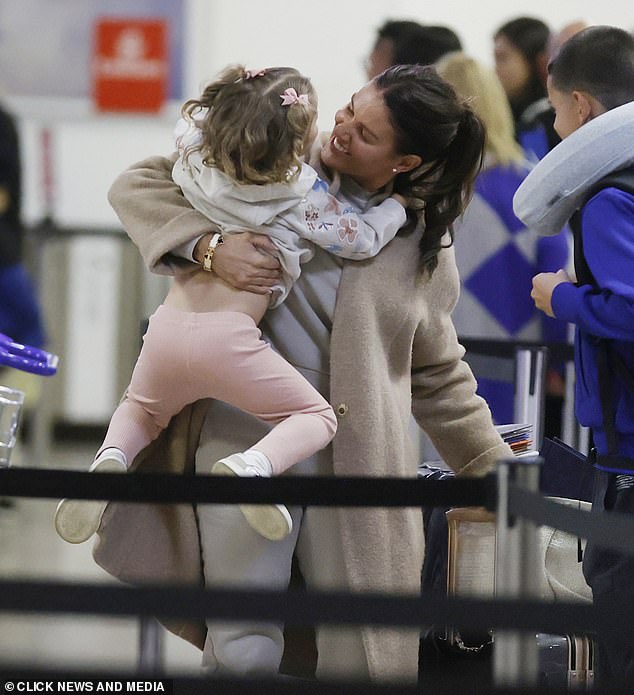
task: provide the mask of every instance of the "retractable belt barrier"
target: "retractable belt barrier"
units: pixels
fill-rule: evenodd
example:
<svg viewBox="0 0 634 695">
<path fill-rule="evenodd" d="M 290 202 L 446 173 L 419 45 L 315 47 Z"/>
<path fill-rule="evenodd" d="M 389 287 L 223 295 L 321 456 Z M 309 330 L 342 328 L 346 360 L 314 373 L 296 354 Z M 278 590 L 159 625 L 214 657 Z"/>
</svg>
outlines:
<svg viewBox="0 0 634 695">
<path fill-rule="evenodd" d="M 622 613 L 617 617 L 597 612 L 593 605 L 568 602 L 547 603 L 534 598 L 499 597 L 492 601 L 467 598 L 291 591 L 286 592 L 210 590 L 202 588 L 164 585 L 122 586 L 74 584 L 57 583 L 19 580 L 0 582 L 0 611 L 31 613 L 58 613 L 157 616 L 163 619 L 212 617 L 221 620 L 285 621 L 290 624 L 355 624 L 414 627 L 440 623 L 461 628 L 584 634 L 600 631 L 617 633 L 624 622 L 634 625 L 634 614 Z M 94 475 L 82 472 L 18 468 L 0 469 L 0 494 L 21 497 L 96 499 L 152 503 L 259 503 L 282 502 L 292 505 L 364 507 L 481 506 L 500 510 L 500 499 L 506 499 L 510 525 L 525 518 L 537 524 L 561 529 L 610 548 L 634 552 L 634 520 L 622 514 L 595 515 L 551 502 L 512 479 L 502 485 L 501 471 L 510 465 L 531 466 L 529 462 L 503 461 L 497 473 L 485 477 L 443 480 L 379 478 L 285 477 L 270 479 L 253 479 L 141 473 Z M 311 692 L 301 687 L 287 692 Z M 409 689 L 384 692 L 416 692 Z"/>
<path fill-rule="evenodd" d="M 104 473 L 98 476 L 85 472 L 20 468 L 0 469 L 0 494 L 19 497 L 95 499 L 166 504 L 181 503 L 285 503 L 290 505 L 364 507 L 479 506 L 495 509 L 497 498 L 495 474 L 479 478 L 457 478 L 446 480 L 379 478 L 286 477 L 253 479 L 141 473 L 122 474 Z M 36 611 L 74 612 L 73 605 L 81 612 L 96 612 L 94 605 L 110 606 L 106 613 L 160 614 L 166 617 L 193 617 L 204 606 L 224 617 L 244 618 L 262 602 L 260 619 L 282 616 L 289 621 L 299 606 L 285 599 L 277 604 L 266 591 L 252 603 L 240 592 L 227 592 L 217 596 L 204 590 L 167 588 L 117 589 L 110 587 L 84 587 L 88 597 L 81 608 L 79 585 L 66 597 L 51 584 L 41 593 L 42 584 L 23 582 L 0 582 L 0 609 L 27 611 L 32 600 Z M 465 627 L 508 626 L 508 605 L 499 610 L 490 601 L 468 602 L 456 614 L 444 613 L 456 599 L 444 602 L 434 597 L 433 605 L 424 598 L 345 597 L 319 596 L 317 612 L 307 619 L 308 606 L 302 606 L 303 619 L 337 623 L 337 612 L 342 622 L 358 622 L 366 610 L 367 623 L 411 625 L 460 619 Z M 634 552 L 634 521 L 630 516 L 614 513 L 598 516 L 555 503 L 511 483 L 508 487 L 509 516 L 519 515 L 541 525 L 557 528 L 615 550 Z M 513 625 L 519 628 L 540 628 L 547 632 L 560 617 L 576 630 L 591 631 L 595 616 L 576 603 L 572 613 L 564 603 L 539 610 L 538 604 L 528 606 L 525 618 L 515 615 Z M 487 608 L 481 623 L 478 617 L 480 603 Z M 300 601 L 311 601 L 303 592 Z M 172 606 L 166 615 L 165 605 Z M 258 596 L 255 591 L 245 595 Z M 106 600 L 111 594 L 116 600 Z"/>
<path fill-rule="evenodd" d="M 443 481 L 407 478 L 315 477 L 238 478 L 219 476 L 182 475 L 145 473 L 101 473 L 97 476 L 88 472 L 18 468 L 0 469 L 0 494 L 20 497 L 93 499 L 132 502 L 180 503 L 282 503 L 301 506 L 398 507 L 444 506 L 484 506 L 494 510 L 497 498 L 495 475 L 478 478 L 459 478 Z"/>
<path fill-rule="evenodd" d="M 557 633 L 563 624 L 573 633 L 591 632 L 603 618 L 591 605 L 571 602 L 544 603 L 538 600 L 449 598 L 436 596 L 392 596 L 368 593 L 358 594 L 326 592 L 235 590 L 172 587 L 164 584 L 133 587 L 73 583 L 71 592 L 67 583 L 32 581 L 5 581 L 0 581 L 0 610 L 28 613 L 61 613 L 122 615 L 150 615 L 165 619 L 175 618 L 198 619 L 209 617 L 225 621 L 241 621 L 248 618 L 259 621 L 283 621 L 289 624 L 302 625 L 322 624 L 337 625 L 363 624 L 396 627 L 420 627 L 431 624 L 455 625 L 465 629 L 500 628 Z"/>
<path fill-rule="evenodd" d="M 450 624 L 468 628 L 491 627 L 549 632 L 593 632 L 604 618 L 589 605 L 563 602 L 551 603 L 511 599 L 483 600 L 418 596 L 414 597 L 317 592 L 222 591 L 161 585 L 157 586 L 129 587 L 74 584 L 72 593 L 64 583 L 20 581 L 0 581 L 0 610 L 10 611 L 126 615 L 152 615 L 164 618 L 213 616 L 225 620 L 242 620 L 248 617 L 259 620 L 281 619 L 295 624 L 371 624 L 397 626 L 421 626 L 427 624 Z M 208 502 L 280 501 L 285 488 L 274 483 L 288 482 L 281 479 L 254 480 L 214 478 L 209 490 L 192 488 L 190 498 L 185 487 L 162 497 L 159 489 L 135 491 L 128 486 L 132 479 L 154 479 L 164 484 L 177 480 L 180 476 L 141 474 L 92 474 L 20 469 L 0 470 L 0 492 L 21 496 L 20 488 L 35 474 L 49 478 L 36 494 L 31 489 L 29 497 L 59 497 L 67 480 L 83 482 L 89 478 L 103 486 L 96 498 L 152 502 L 169 497 L 171 502 L 199 501 Z M 471 505 L 481 506 L 490 496 L 491 477 L 481 479 L 440 481 L 364 479 L 365 489 L 358 489 L 356 479 L 297 478 L 290 481 L 299 487 L 285 500 L 293 504 L 314 503 L 323 506 L 388 506 L 453 505 L 458 490 L 462 502 L 469 497 Z M 597 517 L 547 500 L 512 484 L 509 488 L 509 514 L 527 517 L 538 524 L 558 528 L 608 547 L 634 553 L 634 519 L 617 513 Z M 72 496 L 84 499 L 93 498 L 92 489 L 87 485 L 80 493 L 74 487 Z M 393 498 L 379 502 L 375 483 L 381 484 L 384 496 L 391 487 Z M 401 482 L 418 489 L 416 495 L 398 485 L 384 485 Z M 461 482 L 469 482 L 476 491 L 466 495 Z M 311 483 L 323 483 L 311 491 Z M 260 495 L 260 487 L 269 489 Z"/>
<path fill-rule="evenodd" d="M 597 515 L 550 501 L 537 494 L 529 492 L 516 486 L 509 485 L 509 513 L 532 521 L 539 526 L 547 526 L 562 530 L 578 537 L 589 540 L 598 545 L 615 550 L 628 552 L 634 554 L 634 518 L 628 515 L 616 513 Z"/>
<path fill-rule="evenodd" d="M 140 473 L 102 473 L 98 476 L 85 472 L 20 468 L 0 469 L 0 495 L 33 498 L 63 498 L 88 499 L 169 504 L 186 503 L 206 504 L 261 503 L 285 503 L 291 505 L 333 507 L 365 507 L 480 506 L 494 511 L 497 501 L 496 475 L 492 474 L 478 478 L 457 478 L 446 480 L 348 477 L 308 477 L 248 478 Z M 614 513 L 597 517 L 583 511 L 561 505 L 511 484 L 509 488 L 509 514 L 524 517 L 538 524 L 556 528 L 615 550 L 634 552 L 634 521 L 630 516 Z"/>
<path fill-rule="evenodd" d="M 517 350 L 528 349 L 526 350 L 544 349 L 548 349 L 549 357 L 555 362 L 561 362 L 572 361 L 574 358 L 574 347 L 572 344 L 563 342 L 545 342 L 501 340 L 467 338 L 459 337 L 460 344 L 469 352 L 475 353 L 492 357 L 497 357 L 510 359 L 514 357 Z"/>
</svg>

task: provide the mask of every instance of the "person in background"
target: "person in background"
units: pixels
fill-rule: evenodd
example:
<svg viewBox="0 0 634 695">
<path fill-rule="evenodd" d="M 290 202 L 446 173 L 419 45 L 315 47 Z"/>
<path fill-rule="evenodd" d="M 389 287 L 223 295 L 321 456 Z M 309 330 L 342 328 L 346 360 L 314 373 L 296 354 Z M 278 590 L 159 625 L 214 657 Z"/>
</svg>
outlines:
<svg viewBox="0 0 634 695">
<path fill-rule="evenodd" d="M 0 332 L 10 336 L 16 342 L 42 348 L 45 342 L 45 334 L 41 312 L 34 285 L 24 263 L 23 253 L 24 231 L 21 219 L 21 166 L 18 134 L 15 121 L 12 115 L 0 106 Z"/>
<path fill-rule="evenodd" d="M 541 20 L 530 17 L 520 17 L 509 21 L 498 28 L 493 37 L 495 69 L 506 94 L 513 114 L 516 138 L 531 160 L 536 161 L 540 159 L 559 142 L 559 137 L 553 127 L 554 115 L 548 102 L 546 88 L 546 73 L 550 33 L 549 27 Z"/>
<path fill-rule="evenodd" d="M 539 221 L 544 233 L 556 233 L 563 220 L 571 219 L 575 248 L 575 281 L 563 270 L 535 275 L 532 294 L 536 306 L 548 315 L 575 323 L 576 416 L 582 425 L 590 428 L 596 449 L 590 459 L 596 464 L 592 514 L 619 513 L 634 516 L 634 185 L 632 126 L 634 111 L 634 37 L 625 30 L 608 26 L 591 26 L 567 40 L 549 66 L 548 93 L 556 114 L 555 127 L 563 140 L 533 171 L 516 195 L 515 208 L 524 219 Z M 626 681 L 631 688 L 634 676 L 634 554 L 605 547 L 590 538 L 584 554 L 583 569 L 598 612 L 609 620 L 599 627 L 595 672 L 597 685 Z M 603 186 L 600 178 L 618 171 L 628 176 L 629 189 L 607 180 Z"/>
<path fill-rule="evenodd" d="M 552 32 L 548 44 L 548 53 L 550 62 L 554 59 L 564 43 L 578 33 L 592 24 L 588 20 L 580 19 L 568 23 L 561 28 L 558 32 Z"/>
<path fill-rule="evenodd" d="M 394 65 L 409 64 L 430 65 L 434 63 L 443 55 L 449 52 L 461 50 L 462 46 L 459 36 L 450 28 L 438 25 L 423 25 L 413 21 L 403 20 L 388 20 L 378 30 L 373 48 L 366 62 L 366 72 L 368 79 L 372 79 L 389 67 Z"/>
<path fill-rule="evenodd" d="M 483 153 L 484 129 L 472 110 L 430 66 L 393 66 L 359 89 L 335 115 L 333 131 L 322 136 L 308 159 L 333 192 L 352 209 L 363 213 L 396 192 L 408 200 L 408 222 L 380 253 L 364 262 L 342 261 L 318 247 L 283 304 L 265 315 L 261 330 L 283 356 L 292 362 L 334 406 L 339 426 L 331 446 L 291 469 L 288 474 L 416 478 L 418 461 L 410 440 L 410 415 L 425 429 L 449 466 L 460 475 L 478 475 L 490 470 L 499 458 L 513 455 L 493 426 L 491 415 L 462 356 L 450 316 L 460 287 L 451 244 L 451 225 L 462 212 Z M 419 593 L 423 547 L 420 509 L 290 508 L 294 531 L 275 544 L 254 533 L 232 505 L 183 505 L 167 514 L 151 505 L 110 505 L 106 510 L 94 554 L 99 565 L 126 581 L 189 581 L 198 585 L 286 590 L 294 550 L 308 589 L 333 591 Z M 201 259 L 217 227 L 190 206 L 172 179 L 173 159 L 154 157 L 132 167 L 114 182 L 109 199 L 151 269 L 170 274 L 189 272 Z M 410 682 L 417 678 L 419 629 L 317 625 L 317 677 Z M 202 401 L 178 414 L 157 441 L 136 458 L 138 470 L 194 471 L 194 457 L 198 472 L 266 427 L 217 401 Z M 283 650 L 282 625 L 268 622 L 221 623 L 212 619 L 187 633 L 202 648 L 205 667 L 212 673 L 276 674 Z M 268 254 L 274 249 L 264 234 L 230 234 L 214 255 L 213 271 L 232 286 L 265 293 L 278 281 L 278 262 Z"/>
<path fill-rule="evenodd" d="M 515 136 L 530 163 L 535 164 L 561 141 L 554 127 L 554 112 L 548 101 L 546 87 L 546 73 L 550 52 L 558 40 L 543 21 L 530 17 L 520 17 L 507 22 L 498 29 L 494 36 L 494 55 L 496 72 L 507 95 L 514 118 Z M 551 363 L 547 375 L 545 406 L 545 437 L 561 437 L 564 402 L 566 393 L 565 363 Z"/>
<path fill-rule="evenodd" d="M 569 244 L 565 234 L 549 237 L 541 237 L 525 227 L 513 213 L 512 203 L 515 192 L 530 170 L 525 154 L 514 138 L 512 115 L 501 84 L 494 72 L 473 58 L 459 52 L 446 55 L 436 65 L 439 74 L 450 83 L 463 98 L 470 99 L 474 109 L 485 125 L 487 135 L 484 165 L 475 182 L 474 195 L 463 216 L 456 225 L 455 240 L 456 260 L 461 279 L 461 296 L 452 315 L 459 337 L 518 341 L 566 342 L 567 323 L 545 316 L 535 308 L 530 296 L 533 275 L 543 271 L 555 271 L 568 264 Z M 500 380 L 499 360 L 491 359 L 491 368 L 486 370 L 486 357 L 478 357 L 481 373 L 477 373 L 478 393 L 487 400 L 496 424 L 513 423 L 514 385 L 512 380 Z"/>
</svg>

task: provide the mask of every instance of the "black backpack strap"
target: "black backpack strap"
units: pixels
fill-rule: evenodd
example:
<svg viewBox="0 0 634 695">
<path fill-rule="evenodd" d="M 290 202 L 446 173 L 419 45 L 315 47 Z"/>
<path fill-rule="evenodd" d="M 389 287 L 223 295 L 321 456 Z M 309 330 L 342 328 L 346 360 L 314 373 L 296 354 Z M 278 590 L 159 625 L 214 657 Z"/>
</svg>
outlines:
<svg viewBox="0 0 634 695">
<path fill-rule="evenodd" d="M 634 195 L 634 167 L 629 167 L 612 173 L 601 179 L 590 187 L 580 208 L 574 213 L 569 222 L 573 234 L 574 244 L 574 251 L 573 255 L 575 272 L 577 283 L 581 285 L 588 284 L 596 286 L 596 281 L 585 259 L 581 229 L 581 212 L 583 207 L 596 193 L 606 188 L 617 188 Z"/>
<path fill-rule="evenodd" d="M 634 165 L 630 167 L 614 172 L 601 179 L 592 186 L 586 198 L 586 202 L 600 190 L 611 187 L 619 189 L 634 195 Z"/>
<path fill-rule="evenodd" d="M 634 393 L 634 376 L 621 357 L 612 349 L 610 340 L 596 338 L 599 391 L 603 423 L 606 435 L 608 455 L 595 455 L 595 461 L 600 467 L 615 472 L 632 473 L 634 469 L 634 460 L 619 456 L 617 452 L 617 436 L 615 426 L 615 410 L 613 384 L 617 373 L 630 392 Z M 578 284 L 590 284 L 596 287 L 597 283 L 589 267 L 584 254 L 583 247 L 581 217 L 581 208 L 598 192 L 606 188 L 617 188 L 634 195 L 634 166 L 607 175 L 590 188 L 580 209 L 571 217 L 570 224 L 574 240 L 574 266 Z"/>
<path fill-rule="evenodd" d="M 599 387 L 599 393 L 602 410 L 602 415 L 608 448 L 608 454 L 614 456 L 617 452 L 617 442 L 615 426 L 613 379 L 609 364 L 609 356 L 610 350 L 606 340 L 599 340 L 597 343 L 597 360 Z"/>
</svg>

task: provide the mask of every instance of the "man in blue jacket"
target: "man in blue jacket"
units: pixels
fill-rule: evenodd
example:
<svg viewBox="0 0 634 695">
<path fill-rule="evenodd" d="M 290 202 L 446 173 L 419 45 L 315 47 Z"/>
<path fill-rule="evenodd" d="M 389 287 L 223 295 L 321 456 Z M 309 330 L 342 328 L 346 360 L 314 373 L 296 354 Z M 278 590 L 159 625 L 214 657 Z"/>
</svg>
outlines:
<svg viewBox="0 0 634 695">
<path fill-rule="evenodd" d="M 547 314 L 575 324 L 576 414 L 580 423 L 590 428 L 596 450 L 595 462 L 596 472 L 593 511 L 634 514 L 634 169 L 627 149 L 634 149 L 630 135 L 622 144 L 623 158 L 618 182 L 615 178 L 592 181 L 591 173 L 580 208 L 570 219 L 575 235 L 575 283 L 563 269 L 555 273 L 542 273 L 534 277 L 532 296 L 537 307 Z M 564 141 L 575 132 L 574 142 L 582 144 L 566 163 L 574 175 L 582 176 L 581 170 L 600 171 L 601 152 L 592 153 L 593 142 L 586 145 L 577 133 L 584 125 L 618 109 L 632 121 L 634 93 L 634 36 L 616 27 L 597 26 L 586 29 L 567 41 L 549 66 L 548 90 L 550 101 L 556 112 L 555 128 Z M 634 609 L 634 540 L 632 554 L 622 553 L 589 542 L 584 559 L 584 574 L 592 589 L 595 606 L 606 613 L 631 616 Z M 623 680 L 634 682 L 634 628 L 630 619 L 619 621 L 623 630 L 599 631 L 595 673 L 600 681 Z M 603 138 L 611 137 L 603 127 Z"/>
</svg>

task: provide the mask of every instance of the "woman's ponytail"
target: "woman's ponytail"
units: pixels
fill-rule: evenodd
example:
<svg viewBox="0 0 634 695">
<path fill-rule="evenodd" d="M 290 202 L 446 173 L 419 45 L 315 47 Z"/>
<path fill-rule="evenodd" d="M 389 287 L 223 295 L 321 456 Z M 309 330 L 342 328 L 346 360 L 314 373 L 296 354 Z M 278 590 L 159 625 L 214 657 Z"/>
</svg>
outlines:
<svg viewBox="0 0 634 695">
<path fill-rule="evenodd" d="M 421 244 L 423 256 L 422 261 L 432 271 L 437 265 L 437 253 L 442 247 L 442 239 L 448 232 L 453 245 L 453 223 L 464 211 L 472 195 L 474 181 L 482 166 L 484 154 L 485 136 L 484 125 L 468 105 L 463 105 L 463 111 L 459 120 L 455 136 L 446 148 L 439 159 L 438 177 L 434 181 L 433 192 L 427 196 L 425 211 L 425 231 Z"/>
<path fill-rule="evenodd" d="M 474 181 L 482 165 L 485 142 L 485 127 L 468 103 L 460 99 L 450 85 L 440 77 L 432 66 L 395 66 L 382 73 L 376 80 L 377 87 L 381 90 L 397 132 L 398 150 L 404 154 L 418 154 L 423 164 L 415 171 L 399 175 L 395 181 L 394 190 L 410 200 L 410 208 L 424 227 L 420 245 L 422 267 L 432 272 L 438 264 L 437 254 L 443 247 L 443 238 L 448 233 L 453 244 L 453 223 L 463 212 L 471 196 Z"/>
</svg>

